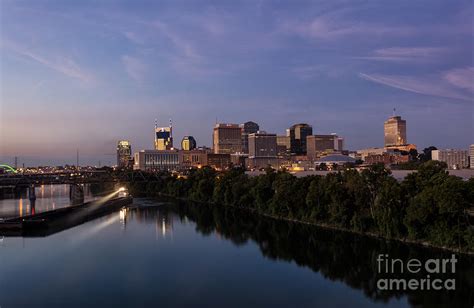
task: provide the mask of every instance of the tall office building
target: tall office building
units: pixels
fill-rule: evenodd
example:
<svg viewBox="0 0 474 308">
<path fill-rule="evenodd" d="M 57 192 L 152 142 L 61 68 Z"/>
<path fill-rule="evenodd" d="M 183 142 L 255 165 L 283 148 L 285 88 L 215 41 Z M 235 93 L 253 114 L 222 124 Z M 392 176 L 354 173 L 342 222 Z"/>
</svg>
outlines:
<svg viewBox="0 0 474 308">
<path fill-rule="evenodd" d="M 181 142 L 181 146 L 182 150 L 187 151 L 189 151 L 194 149 L 198 146 L 197 145 L 196 141 L 193 136 L 184 136 Z"/>
<path fill-rule="evenodd" d="M 384 122 L 384 143 L 385 147 L 405 145 L 407 144 L 406 129 L 406 121 L 402 120 L 400 116 L 391 116 L 388 120 Z"/>
<path fill-rule="evenodd" d="M 254 133 L 249 135 L 249 158 L 260 157 L 277 157 L 277 138 L 276 134 L 270 134 L 263 132 Z"/>
<path fill-rule="evenodd" d="M 307 136 L 307 154 L 308 158 L 313 159 L 319 158 L 322 155 L 334 152 L 341 152 L 343 149 L 343 138 L 339 137 L 333 133 L 329 135 L 313 135 Z"/>
<path fill-rule="evenodd" d="M 171 120 L 170 118 L 170 123 L 168 127 L 158 127 L 156 121 L 155 124 L 155 150 L 171 150 L 173 147 L 172 126 Z"/>
<path fill-rule="evenodd" d="M 285 156 L 290 153 L 290 138 L 289 136 L 279 135 L 277 137 L 277 152 L 279 156 Z"/>
<path fill-rule="evenodd" d="M 290 139 L 290 149 L 292 154 L 301 155 L 305 155 L 307 150 L 306 146 L 307 136 L 312 135 L 312 126 L 304 123 L 299 123 L 301 124 L 296 124 L 292 126 L 287 130 L 287 134 L 289 135 Z"/>
<path fill-rule="evenodd" d="M 126 140 L 119 140 L 117 146 L 117 165 L 119 168 L 123 168 L 128 167 L 131 159 L 131 145 L 130 141 Z"/>
<path fill-rule="evenodd" d="M 242 130 L 242 152 L 248 154 L 249 152 L 248 142 L 248 138 L 249 134 L 257 133 L 259 130 L 259 126 L 256 122 L 249 121 L 245 123 L 240 125 L 240 126 Z"/>
<path fill-rule="evenodd" d="M 253 169 L 258 169 L 265 168 L 269 166 L 276 169 L 280 166 L 280 160 L 277 155 L 278 154 L 277 139 L 276 134 L 271 134 L 258 131 L 260 132 L 254 133 L 249 135 L 249 156 L 246 160 L 248 168 Z"/>
<path fill-rule="evenodd" d="M 470 161 L 470 168 L 473 169 L 474 169 L 474 144 L 470 145 L 469 151 Z"/>
<path fill-rule="evenodd" d="M 215 154 L 232 154 L 242 152 L 242 132 L 241 127 L 237 124 L 229 124 L 219 123 L 221 124 L 216 124 L 213 130 L 213 150 Z"/>
</svg>

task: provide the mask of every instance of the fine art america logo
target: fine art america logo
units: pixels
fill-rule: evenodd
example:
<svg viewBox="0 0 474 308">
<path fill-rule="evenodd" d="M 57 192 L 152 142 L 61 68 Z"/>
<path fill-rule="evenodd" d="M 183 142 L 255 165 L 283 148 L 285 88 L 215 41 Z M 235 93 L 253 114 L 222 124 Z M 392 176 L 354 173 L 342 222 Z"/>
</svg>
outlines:
<svg viewBox="0 0 474 308">
<path fill-rule="evenodd" d="M 405 260 L 394 258 L 390 258 L 388 254 L 379 254 L 377 260 L 378 274 L 384 277 L 377 280 L 377 289 L 383 290 L 455 290 L 455 279 L 451 277 L 455 274 L 457 259 L 454 253 L 451 258 L 443 259 L 435 258 L 422 261 L 416 258 Z"/>
</svg>

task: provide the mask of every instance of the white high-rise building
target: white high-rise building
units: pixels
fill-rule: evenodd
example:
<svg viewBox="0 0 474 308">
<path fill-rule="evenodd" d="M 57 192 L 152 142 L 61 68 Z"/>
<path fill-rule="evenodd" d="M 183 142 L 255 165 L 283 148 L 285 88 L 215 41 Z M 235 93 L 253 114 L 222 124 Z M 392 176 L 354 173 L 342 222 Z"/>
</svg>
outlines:
<svg viewBox="0 0 474 308">
<path fill-rule="evenodd" d="M 468 158 L 468 150 L 448 149 L 445 150 L 434 150 L 430 153 L 432 153 L 432 160 L 436 160 L 445 162 L 449 169 L 458 169 L 467 168 L 469 163 Z"/>
</svg>

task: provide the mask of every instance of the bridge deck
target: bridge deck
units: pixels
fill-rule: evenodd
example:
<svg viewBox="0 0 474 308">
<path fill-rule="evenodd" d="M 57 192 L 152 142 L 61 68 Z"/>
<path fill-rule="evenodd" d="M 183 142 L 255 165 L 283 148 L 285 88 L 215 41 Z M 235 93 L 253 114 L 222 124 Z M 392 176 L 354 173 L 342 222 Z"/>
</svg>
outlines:
<svg viewBox="0 0 474 308">
<path fill-rule="evenodd" d="M 120 197 L 109 200 L 103 203 L 99 201 L 93 201 L 74 206 L 67 207 L 31 215 L 0 220 L 0 235 L 5 236 L 18 236 L 22 235 L 33 236 L 44 236 L 64 230 L 109 213 L 124 206 L 128 205 L 133 201 L 132 197 Z"/>
</svg>

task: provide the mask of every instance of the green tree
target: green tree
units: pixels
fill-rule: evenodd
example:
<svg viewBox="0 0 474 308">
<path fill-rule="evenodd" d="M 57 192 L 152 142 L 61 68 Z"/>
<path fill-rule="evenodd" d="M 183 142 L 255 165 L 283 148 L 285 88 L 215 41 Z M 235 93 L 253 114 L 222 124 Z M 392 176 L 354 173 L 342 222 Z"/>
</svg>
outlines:
<svg viewBox="0 0 474 308">
<path fill-rule="evenodd" d="M 389 238 L 398 238 L 405 234 L 405 227 L 403 223 L 403 219 L 405 215 L 405 204 L 400 185 L 393 177 L 389 177 L 382 182 L 379 190 L 374 202 L 374 215 L 378 233 Z"/>
</svg>

